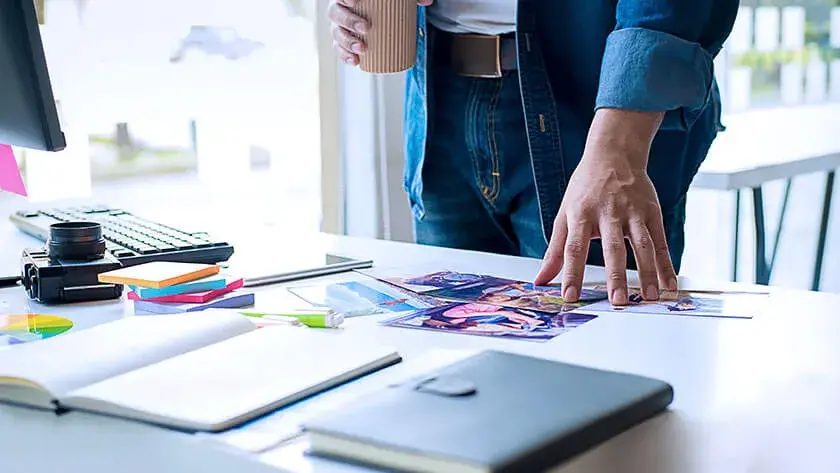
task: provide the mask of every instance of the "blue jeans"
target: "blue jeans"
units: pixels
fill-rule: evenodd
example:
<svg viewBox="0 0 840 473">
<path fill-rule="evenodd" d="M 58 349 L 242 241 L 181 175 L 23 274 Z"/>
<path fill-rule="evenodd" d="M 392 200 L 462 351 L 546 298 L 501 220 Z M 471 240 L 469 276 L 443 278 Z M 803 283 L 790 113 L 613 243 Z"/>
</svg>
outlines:
<svg viewBox="0 0 840 473">
<path fill-rule="evenodd" d="M 541 224 L 539 208 L 531 163 L 517 73 L 507 73 L 502 79 L 483 79 L 458 76 L 442 65 L 437 65 L 428 85 L 434 88 L 434 105 L 430 107 L 428 148 L 423 168 L 423 198 L 425 209 L 423 216 L 415 218 L 415 230 L 418 243 L 429 245 L 541 258 L 547 247 Z"/>
<path fill-rule="evenodd" d="M 424 212 L 420 215 L 415 214 L 415 230 L 417 242 L 421 244 L 502 254 L 541 258 L 548 247 L 541 225 L 540 211 L 526 130 L 518 77 L 516 73 L 507 73 L 502 79 L 469 78 L 456 75 L 442 64 L 437 64 L 428 80 L 434 100 L 430 103 L 428 146 L 422 171 Z M 684 248 L 685 199 L 685 194 L 661 203 L 671 257 L 678 272 Z M 692 163 L 689 169 L 682 170 L 682 165 L 657 165 L 649 172 L 656 183 L 673 183 L 675 175 L 690 181 L 700 163 Z M 590 246 L 588 265 L 604 266 L 603 251 L 599 240 L 593 240 Z M 684 139 L 662 131 L 657 146 L 667 146 L 671 140 Z M 709 143 L 695 138 L 686 145 L 706 149 Z M 633 254 L 628 244 L 628 269 L 637 269 Z M 570 163 L 572 172 L 576 160 Z"/>
</svg>

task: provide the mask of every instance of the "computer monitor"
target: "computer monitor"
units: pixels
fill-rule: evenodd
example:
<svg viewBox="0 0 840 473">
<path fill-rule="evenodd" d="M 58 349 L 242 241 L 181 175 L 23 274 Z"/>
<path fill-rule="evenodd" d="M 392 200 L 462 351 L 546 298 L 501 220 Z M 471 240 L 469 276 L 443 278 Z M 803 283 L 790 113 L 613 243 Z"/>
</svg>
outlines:
<svg viewBox="0 0 840 473">
<path fill-rule="evenodd" d="M 42 43 L 38 18 L 33 0 L 0 0 L 0 143 L 37 150 L 58 151 L 66 148 L 66 141 L 61 128 Z"/>
</svg>

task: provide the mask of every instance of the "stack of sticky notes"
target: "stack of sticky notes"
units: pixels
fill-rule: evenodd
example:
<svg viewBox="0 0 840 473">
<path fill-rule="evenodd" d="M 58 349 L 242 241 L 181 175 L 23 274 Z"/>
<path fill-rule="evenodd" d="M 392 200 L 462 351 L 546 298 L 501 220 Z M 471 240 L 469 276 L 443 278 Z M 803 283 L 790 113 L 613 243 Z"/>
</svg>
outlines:
<svg viewBox="0 0 840 473">
<path fill-rule="evenodd" d="M 167 314 L 199 311 L 211 308 L 240 308 L 252 306 L 255 299 L 253 293 L 240 291 L 243 287 L 243 280 L 222 274 L 218 265 L 191 263 L 157 261 L 123 268 L 99 274 L 99 282 L 125 285 L 129 290 L 127 297 L 133 301 L 135 312 Z"/>
</svg>

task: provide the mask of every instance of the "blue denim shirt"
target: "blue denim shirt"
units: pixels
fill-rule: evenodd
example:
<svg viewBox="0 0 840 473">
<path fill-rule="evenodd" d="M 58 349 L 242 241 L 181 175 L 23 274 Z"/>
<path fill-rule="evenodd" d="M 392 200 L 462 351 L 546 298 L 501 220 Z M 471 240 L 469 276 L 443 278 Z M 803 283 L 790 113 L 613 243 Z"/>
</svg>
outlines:
<svg viewBox="0 0 840 473">
<path fill-rule="evenodd" d="M 648 171 L 656 187 L 666 216 L 683 201 L 691 181 L 716 135 L 720 129 L 720 97 L 714 75 L 714 59 L 731 31 L 739 4 L 738 0 L 518 0 L 517 27 L 517 45 L 522 98 L 544 233 L 547 240 L 569 178 L 581 158 L 588 130 L 597 109 L 602 107 L 666 112 L 665 119 L 652 147 Z M 425 8 L 419 7 L 417 65 L 407 73 L 405 120 L 407 159 L 404 184 L 415 216 L 420 219 L 424 216 L 422 170 L 425 157 L 429 110 L 435 103 L 426 82 L 431 68 L 428 52 L 434 39 L 434 31 L 427 28 Z"/>
</svg>

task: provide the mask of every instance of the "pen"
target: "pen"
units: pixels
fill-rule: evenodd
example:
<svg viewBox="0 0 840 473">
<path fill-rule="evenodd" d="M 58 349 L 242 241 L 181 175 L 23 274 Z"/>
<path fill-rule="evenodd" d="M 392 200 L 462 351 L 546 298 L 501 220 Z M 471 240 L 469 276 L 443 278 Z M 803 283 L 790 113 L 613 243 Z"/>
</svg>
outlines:
<svg viewBox="0 0 840 473">
<path fill-rule="evenodd" d="M 0 277 L 0 288 L 11 287 L 15 287 L 22 278 L 19 276 L 12 276 L 10 277 Z"/>
<path fill-rule="evenodd" d="M 266 316 L 258 318 L 258 322 L 255 324 L 259 327 L 282 325 L 295 326 L 306 326 L 296 318 L 286 317 L 282 317 Z"/>
<path fill-rule="evenodd" d="M 236 311 L 241 314 L 249 317 L 270 319 L 275 317 L 284 318 L 292 318 L 298 320 L 305 325 L 312 328 L 335 328 L 341 325 L 344 320 L 344 315 L 330 311 L 310 311 L 304 310 L 302 311 L 296 311 L 273 313 L 268 313 L 249 311 Z"/>
</svg>

